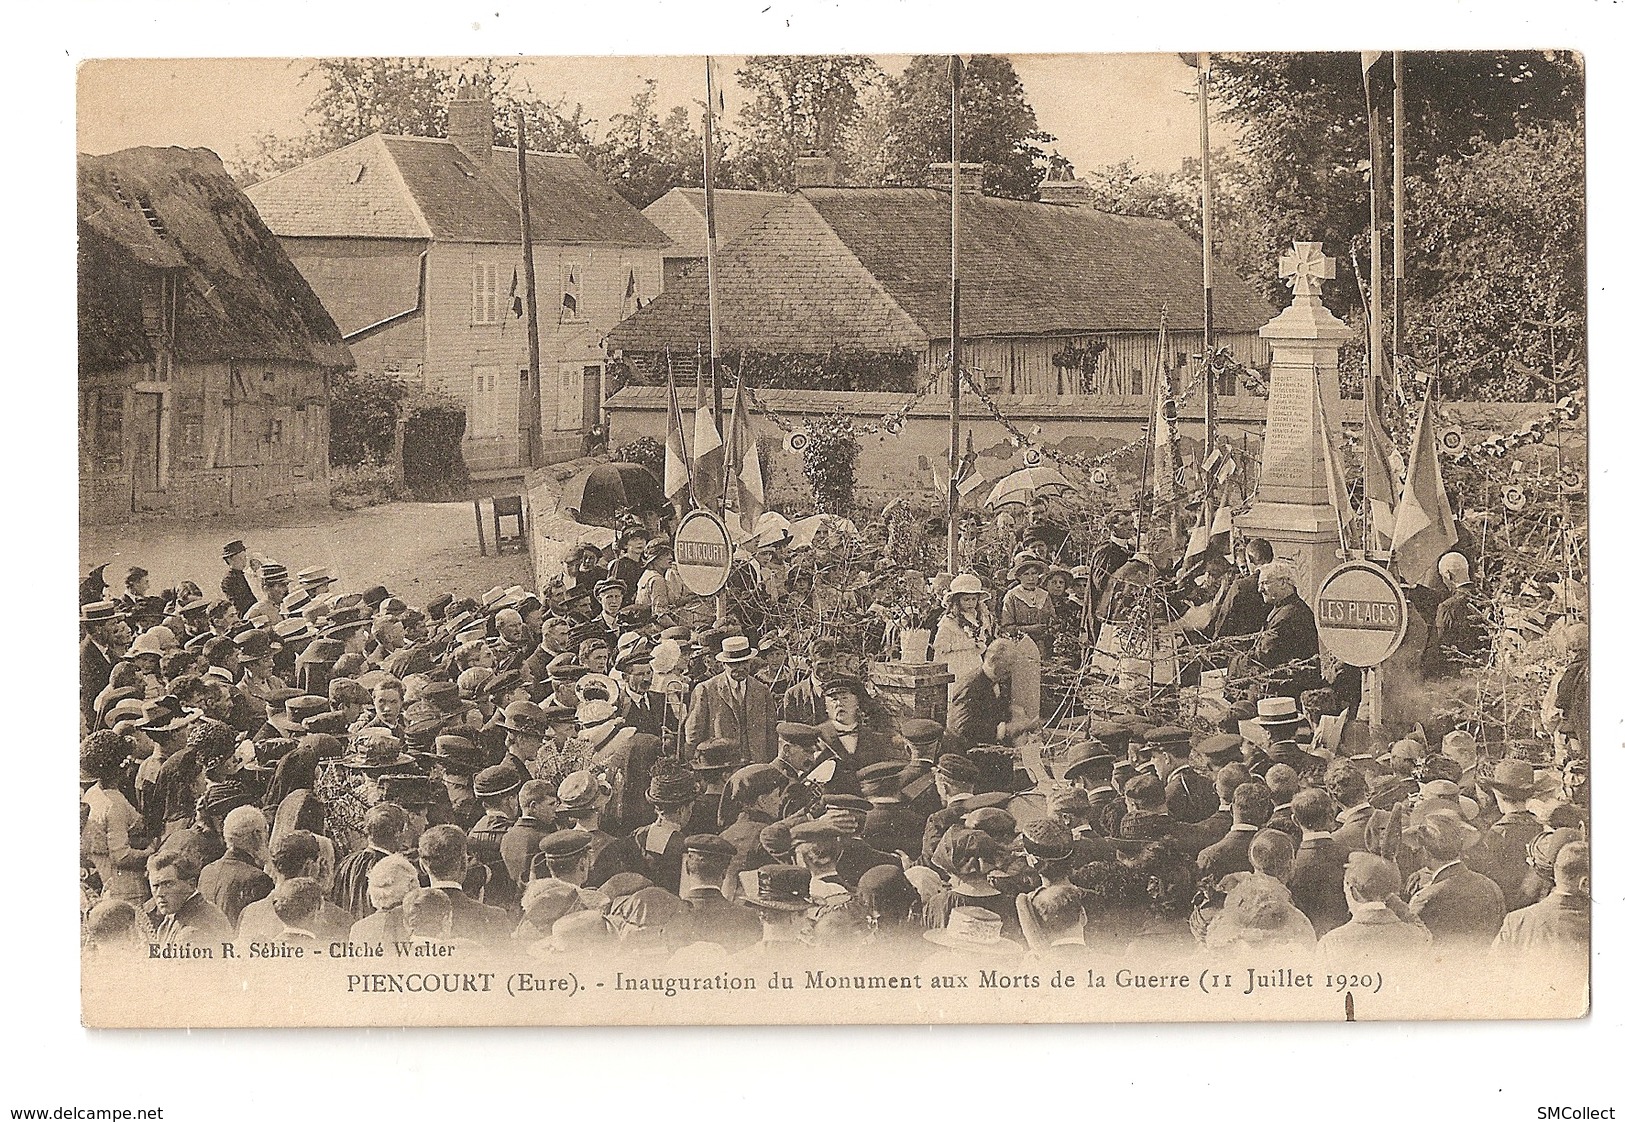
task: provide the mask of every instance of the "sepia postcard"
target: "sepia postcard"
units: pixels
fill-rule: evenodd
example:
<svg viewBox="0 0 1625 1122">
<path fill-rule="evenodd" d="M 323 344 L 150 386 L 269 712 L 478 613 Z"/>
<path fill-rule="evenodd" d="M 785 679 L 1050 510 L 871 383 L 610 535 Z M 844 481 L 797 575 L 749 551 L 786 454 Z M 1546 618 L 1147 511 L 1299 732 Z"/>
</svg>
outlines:
<svg viewBox="0 0 1625 1122">
<path fill-rule="evenodd" d="M 93 58 L 76 78 L 81 1019 L 91 1028 L 1573 1019 L 1590 1012 L 1590 599 L 1585 70 L 1573 50 L 1043 55 Z"/>
</svg>

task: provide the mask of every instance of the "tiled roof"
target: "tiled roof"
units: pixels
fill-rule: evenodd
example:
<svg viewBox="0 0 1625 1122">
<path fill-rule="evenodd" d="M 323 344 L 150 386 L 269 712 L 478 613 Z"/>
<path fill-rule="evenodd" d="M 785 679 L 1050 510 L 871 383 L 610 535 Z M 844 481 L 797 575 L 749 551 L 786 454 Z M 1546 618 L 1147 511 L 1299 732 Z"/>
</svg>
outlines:
<svg viewBox="0 0 1625 1122">
<path fill-rule="evenodd" d="M 213 152 L 204 149 L 140 148 L 78 159 L 79 315 L 80 368 L 89 371 L 153 360 L 153 345 L 143 329 L 143 288 L 155 269 L 174 270 L 180 279 L 179 310 L 174 329 L 175 354 L 181 361 L 212 361 L 286 359 L 340 369 L 354 364 L 332 318 Z"/>
<path fill-rule="evenodd" d="M 642 213 L 668 236 L 673 244 L 663 254 L 669 257 L 704 257 L 706 250 L 706 226 L 703 188 L 675 187 L 643 209 Z M 727 246 L 758 223 L 768 211 L 785 200 L 786 195 L 780 192 L 726 189 L 718 189 L 713 192 L 716 214 L 718 248 Z"/>
<path fill-rule="evenodd" d="M 471 159 L 449 140 L 375 134 L 247 189 L 266 221 L 282 237 L 434 238 L 438 240 L 511 244 L 520 242 L 516 149 L 496 148 L 488 165 Z M 608 186 L 581 158 L 569 154 L 533 153 L 527 158 L 535 241 L 544 244 L 604 244 L 663 247 L 667 237 Z"/>
<path fill-rule="evenodd" d="M 791 353 L 822 353 L 838 345 L 882 351 L 921 349 L 929 340 L 832 231 L 805 197 L 785 194 L 755 227 L 718 254 L 719 323 L 722 349 L 748 348 Z M 608 334 L 610 347 L 627 350 L 672 349 L 690 351 L 709 334 L 708 279 L 702 270 L 684 278 Z"/>
<path fill-rule="evenodd" d="M 1171 330 L 1200 330 L 1204 311 L 1200 245 L 1169 221 L 1108 215 L 1091 209 L 968 195 L 961 216 L 962 333 L 965 337 L 1155 330 L 1165 304 Z M 839 338 L 853 298 L 872 308 L 876 282 L 903 319 L 925 339 L 949 336 L 949 199 L 946 191 L 924 188 L 806 188 L 791 197 L 820 221 L 781 222 L 790 207 L 774 208 L 754 229 L 718 254 L 723 330 L 733 346 L 782 348 L 782 331 L 770 316 L 773 311 L 790 321 L 818 318 Z M 681 345 L 705 333 L 705 277 L 687 276 L 611 333 L 610 345 L 631 350 Z M 1254 331 L 1270 319 L 1275 310 L 1232 273 L 1220 269 L 1215 276 L 1215 326 L 1222 332 Z M 849 281 L 838 286 L 823 260 L 838 254 L 851 258 L 842 271 Z M 807 228 L 826 230 L 826 237 L 808 239 Z M 856 336 L 871 334 L 860 315 Z"/>
</svg>

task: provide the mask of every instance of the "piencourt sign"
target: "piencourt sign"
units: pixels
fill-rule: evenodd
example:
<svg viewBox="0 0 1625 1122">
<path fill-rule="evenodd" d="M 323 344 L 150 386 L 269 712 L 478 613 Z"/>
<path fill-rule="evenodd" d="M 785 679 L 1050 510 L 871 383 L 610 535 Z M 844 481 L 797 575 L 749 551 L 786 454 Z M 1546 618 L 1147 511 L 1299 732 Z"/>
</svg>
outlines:
<svg viewBox="0 0 1625 1122">
<path fill-rule="evenodd" d="M 1320 637 L 1327 651 L 1346 664 L 1361 667 L 1371 667 L 1383 662 L 1397 650 L 1405 634 L 1408 618 L 1408 606 L 1399 583 L 1385 570 L 1366 561 L 1349 561 L 1332 570 L 1321 584 L 1314 604 Z"/>
<path fill-rule="evenodd" d="M 673 540 L 674 563 L 686 587 L 697 596 L 712 596 L 723 588 L 731 571 L 733 546 L 723 521 L 709 510 L 697 509 L 682 518 Z"/>
</svg>

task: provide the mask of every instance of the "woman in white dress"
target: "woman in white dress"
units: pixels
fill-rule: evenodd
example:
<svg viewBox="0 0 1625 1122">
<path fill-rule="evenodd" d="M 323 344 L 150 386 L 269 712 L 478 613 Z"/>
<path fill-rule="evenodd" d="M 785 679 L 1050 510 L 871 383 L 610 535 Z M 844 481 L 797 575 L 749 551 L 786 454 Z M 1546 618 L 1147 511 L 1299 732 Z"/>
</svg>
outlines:
<svg viewBox="0 0 1625 1122">
<path fill-rule="evenodd" d="M 944 596 L 946 610 L 939 623 L 933 643 L 933 656 L 936 661 L 946 663 L 952 675 L 954 688 L 981 671 L 982 653 L 996 636 L 996 624 L 988 605 L 988 593 L 975 573 L 966 573 L 955 576 Z"/>
</svg>

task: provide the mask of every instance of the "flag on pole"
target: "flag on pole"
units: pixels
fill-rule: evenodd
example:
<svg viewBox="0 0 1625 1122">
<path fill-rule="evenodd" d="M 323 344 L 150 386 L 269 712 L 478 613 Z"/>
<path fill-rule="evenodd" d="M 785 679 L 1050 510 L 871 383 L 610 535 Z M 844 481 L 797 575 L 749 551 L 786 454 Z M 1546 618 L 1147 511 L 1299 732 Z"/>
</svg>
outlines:
<svg viewBox="0 0 1625 1122">
<path fill-rule="evenodd" d="M 692 461 L 692 477 L 694 500 L 700 506 L 716 507 L 722 497 L 726 464 L 723 443 L 708 397 L 704 392 L 701 378 L 697 372 L 696 380 L 697 396 Z"/>
<path fill-rule="evenodd" d="M 682 419 L 673 370 L 668 359 L 668 423 L 665 450 L 664 473 L 664 495 L 676 508 L 679 516 L 686 514 L 689 504 L 692 473 L 682 426 Z"/>
<path fill-rule="evenodd" d="M 749 413 L 742 374 L 738 379 L 732 405 L 725 468 L 738 482 L 738 512 L 741 526 L 747 534 L 754 530 L 756 520 L 766 509 L 765 490 L 756 430 Z"/>
<path fill-rule="evenodd" d="M 516 318 L 524 318 L 524 297 L 521 290 L 519 273 L 516 267 L 512 275 L 509 294 L 511 310 Z"/>
<path fill-rule="evenodd" d="M 1173 403 L 1168 375 L 1166 369 L 1157 371 L 1155 384 L 1156 406 L 1152 436 L 1153 452 L 1153 494 L 1157 504 L 1174 502 L 1177 483 L 1178 452 L 1174 425 L 1170 415 Z"/>
<path fill-rule="evenodd" d="M 1458 534 L 1443 483 L 1433 424 L 1433 384 L 1430 380 L 1417 425 L 1403 494 L 1395 510 L 1392 565 L 1402 579 L 1414 585 L 1432 585 L 1437 583 L 1437 565 L 1440 557 L 1456 543 Z"/>
<path fill-rule="evenodd" d="M 1381 58 L 1385 52 L 1381 51 L 1360 51 L 1363 75 L 1364 74 L 1368 80 L 1372 68 Z"/>
<path fill-rule="evenodd" d="M 1379 421 L 1376 395 L 1368 392 L 1364 402 L 1365 412 L 1362 448 L 1364 486 L 1370 512 L 1370 547 L 1379 550 L 1386 549 L 1394 537 L 1394 513 L 1399 500 L 1391 465 L 1394 454 L 1393 445 Z"/>
<path fill-rule="evenodd" d="M 1313 406 L 1320 420 L 1320 453 L 1325 469 L 1329 503 L 1337 513 L 1340 544 L 1347 548 L 1349 530 L 1353 521 L 1353 512 L 1346 475 L 1340 450 L 1334 446 L 1332 439 L 1333 425 L 1341 433 L 1341 422 L 1327 414 L 1320 380 L 1317 376 L 1312 379 Z"/>
</svg>

